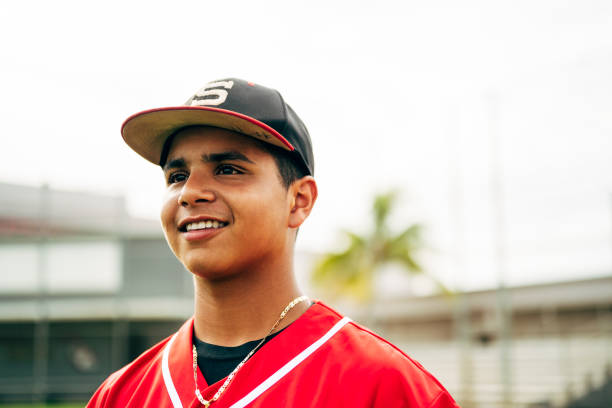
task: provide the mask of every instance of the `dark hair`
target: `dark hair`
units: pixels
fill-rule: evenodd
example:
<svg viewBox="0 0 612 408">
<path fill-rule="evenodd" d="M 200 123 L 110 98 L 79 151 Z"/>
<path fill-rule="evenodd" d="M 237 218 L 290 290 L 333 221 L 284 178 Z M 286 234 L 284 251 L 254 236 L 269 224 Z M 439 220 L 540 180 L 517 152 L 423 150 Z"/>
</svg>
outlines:
<svg viewBox="0 0 612 408">
<path fill-rule="evenodd" d="M 267 143 L 261 142 L 260 146 L 269 153 L 274 159 L 278 169 L 278 173 L 282 184 L 286 190 L 295 181 L 309 174 L 307 170 L 302 167 L 297 160 L 291 156 L 296 153 L 288 151 L 274 145 Z"/>
</svg>

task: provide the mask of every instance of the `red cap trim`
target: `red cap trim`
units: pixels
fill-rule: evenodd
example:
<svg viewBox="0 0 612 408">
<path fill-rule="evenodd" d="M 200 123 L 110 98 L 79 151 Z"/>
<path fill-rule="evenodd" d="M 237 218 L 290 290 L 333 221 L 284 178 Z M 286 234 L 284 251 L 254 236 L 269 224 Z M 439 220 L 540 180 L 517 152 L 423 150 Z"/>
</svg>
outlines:
<svg viewBox="0 0 612 408">
<path fill-rule="evenodd" d="M 121 133 L 123 136 L 123 130 L 127 123 L 137 117 L 146 114 L 163 111 L 182 110 L 202 110 L 216 112 L 227 115 L 237 117 L 252 123 L 260 127 L 273 135 L 292 151 L 296 150 L 281 134 L 271 127 L 266 124 L 251 117 L 237 112 L 218 108 L 203 106 L 178 106 L 172 107 L 158 108 L 142 111 L 132 115 L 124 121 L 121 127 Z"/>
</svg>

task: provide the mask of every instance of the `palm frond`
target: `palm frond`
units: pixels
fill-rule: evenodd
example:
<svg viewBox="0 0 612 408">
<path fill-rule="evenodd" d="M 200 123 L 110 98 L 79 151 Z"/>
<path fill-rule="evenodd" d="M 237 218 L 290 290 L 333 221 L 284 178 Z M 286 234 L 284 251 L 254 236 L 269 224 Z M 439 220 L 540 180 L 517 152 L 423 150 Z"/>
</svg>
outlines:
<svg viewBox="0 0 612 408">
<path fill-rule="evenodd" d="M 374 219 L 374 227 L 375 231 L 381 231 L 385 230 L 387 226 L 386 222 L 391 211 L 397 196 L 397 191 L 391 191 L 386 193 L 379 195 L 375 197 L 373 205 Z"/>
<path fill-rule="evenodd" d="M 325 254 L 316 264 L 311 276 L 313 283 L 332 296 L 347 296 L 364 301 L 371 300 L 373 293 L 373 283 L 375 274 L 380 270 L 381 266 L 390 262 L 402 265 L 405 271 L 411 274 L 425 274 L 424 270 L 415 258 L 415 254 L 422 246 L 422 226 L 418 224 L 411 225 L 398 234 L 392 235 L 387 225 L 388 219 L 398 194 L 395 190 L 387 193 L 376 196 L 373 203 L 373 208 L 374 221 L 373 228 L 369 233 L 362 235 L 346 230 L 344 234 L 348 241 L 347 246 L 344 250 Z M 443 293 L 451 292 L 436 278 L 427 274 Z"/>
</svg>

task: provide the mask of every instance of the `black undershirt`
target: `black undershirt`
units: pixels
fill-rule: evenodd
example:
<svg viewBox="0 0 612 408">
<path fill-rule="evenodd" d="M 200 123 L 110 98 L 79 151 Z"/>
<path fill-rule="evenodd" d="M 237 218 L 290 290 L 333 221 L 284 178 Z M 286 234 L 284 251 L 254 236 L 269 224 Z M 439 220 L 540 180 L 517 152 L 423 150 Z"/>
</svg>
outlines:
<svg viewBox="0 0 612 408">
<path fill-rule="evenodd" d="M 209 386 L 229 375 L 234 368 L 236 367 L 261 340 L 251 341 L 235 347 L 225 347 L 207 343 L 200 340 L 194 334 L 193 339 L 197 352 L 197 360 L 198 366 Z M 267 337 L 264 343 L 265 344 L 277 335 L 281 333 L 284 329 Z"/>
<path fill-rule="evenodd" d="M 261 339 L 248 342 L 238 346 L 232 347 L 219 346 L 201 341 L 193 334 L 193 341 L 196 347 L 197 355 L 197 364 L 208 385 L 211 385 L 220 380 L 228 376 L 231 372 L 248 354 L 252 350 L 257 346 Z M 285 330 L 289 325 L 281 330 L 268 336 L 260 348 L 262 347 L 273 338 Z M 314 304 L 312 301 L 308 301 L 308 308 Z"/>
</svg>

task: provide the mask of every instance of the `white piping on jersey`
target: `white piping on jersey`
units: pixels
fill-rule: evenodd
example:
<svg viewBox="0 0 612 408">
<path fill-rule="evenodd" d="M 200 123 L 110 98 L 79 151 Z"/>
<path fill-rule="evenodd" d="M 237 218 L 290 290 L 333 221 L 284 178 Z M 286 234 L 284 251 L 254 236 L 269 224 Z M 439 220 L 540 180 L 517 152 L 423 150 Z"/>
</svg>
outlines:
<svg viewBox="0 0 612 408">
<path fill-rule="evenodd" d="M 337 323 L 324 335 L 283 366 L 283 367 L 269 377 L 244 397 L 229 408 L 243 408 L 249 404 L 293 369 L 319 348 L 335 334 L 345 325 L 351 321 L 349 317 L 344 317 Z"/>
<path fill-rule="evenodd" d="M 175 333 L 170 340 L 164 349 L 162 361 L 162 372 L 165 385 L 170 398 L 172 403 L 175 408 L 182 408 L 182 404 L 179 396 L 172 381 L 169 369 L 168 362 L 169 351 L 175 339 L 177 334 Z"/>
<path fill-rule="evenodd" d="M 351 321 L 349 317 L 344 317 L 338 322 L 325 334 L 301 352 L 277 371 L 261 383 L 244 397 L 232 405 L 230 408 L 244 408 L 291 371 L 325 343 L 345 325 Z M 168 359 L 169 351 L 174 341 L 176 333 L 170 340 L 164 350 L 162 361 L 162 371 L 164 382 L 174 408 L 182 408 L 182 404 L 171 378 L 168 363 Z"/>
</svg>

